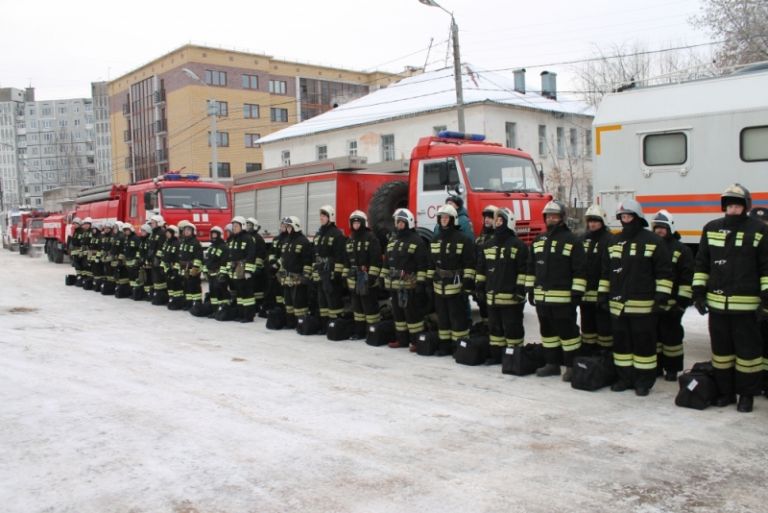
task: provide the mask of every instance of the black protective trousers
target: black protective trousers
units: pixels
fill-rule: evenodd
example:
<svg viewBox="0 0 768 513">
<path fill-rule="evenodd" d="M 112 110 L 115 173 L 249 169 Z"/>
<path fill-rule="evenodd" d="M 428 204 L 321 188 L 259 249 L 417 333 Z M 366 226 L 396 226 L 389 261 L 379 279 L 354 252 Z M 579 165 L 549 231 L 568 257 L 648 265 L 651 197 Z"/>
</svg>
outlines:
<svg viewBox="0 0 768 513">
<path fill-rule="evenodd" d="M 666 372 L 679 372 L 683 370 L 684 354 L 683 339 L 684 341 L 684 329 L 682 325 L 682 319 L 684 311 L 674 306 L 671 310 L 659 313 L 657 346 L 658 366 Z"/>
<path fill-rule="evenodd" d="M 620 381 L 634 388 L 652 388 L 656 380 L 657 358 L 656 350 L 658 315 L 650 314 L 612 316 L 614 364 Z"/>
<path fill-rule="evenodd" d="M 284 298 L 286 309 L 286 313 L 289 317 L 293 316 L 294 319 L 308 314 L 309 310 L 308 305 L 308 288 L 306 284 L 301 284 L 297 285 L 289 286 L 284 287 Z"/>
<path fill-rule="evenodd" d="M 518 305 L 488 306 L 487 310 L 488 314 L 488 326 L 491 346 L 514 347 L 522 344 L 524 339 L 523 312 L 524 308 L 524 304 L 516 304 Z"/>
<path fill-rule="evenodd" d="M 572 366 L 574 358 L 581 346 L 581 338 L 579 328 L 576 322 L 576 306 L 571 304 L 550 304 L 537 302 L 536 309 L 547 364 L 559 365 L 563 363 L 567 368 Z"/>
<path fill-rule="evenodd" d="M 340 316 L 343 312 L 343 297 L 344 287 L 341 279 L 326 278 L 315 282 L 320 318 L 334 319 Z"/>
<path fill-rule="evenodd" d="M 443 295 L 435 293 L 434 296 L 435 309 L 438 319 L 438 336 L 441 343 L 453 341 L 456 342 L 469 336 L 469 320 L 467 316 L 467 306 L 465 295 L 461 293 L 450 295 Z"/>
<path fill-rule="evenodd" d="M 419 297 L 416 293 L 415 289 L 404 289 L 402 290 L 391 290 L 391 303 L 397 338 L 401 344 L 415 344 L 418 339 L 418 335 L 424 331 L 424 306 Z"/>
<path fill-rule="evenodd" d="M 583 348 L 590 350 L 594 350 L 598 348 L 611 348 L 613 344 L 611 317 L 610 311 L 600 308 L 596 302 L 583 302 L 580 307 L 580 316 Z"/>
<path fill-rule="evenodd" d="M 712 361 L 715 371 L 715 378 L 721 395 L 731 395 L 735 393 L 741 395 L 760 395 L 762 388 L 762 366 L 764 349 L 759 326 L 754 312 L 724 314 L 709 310 L 709 326 L 712 354 Z"/>
</svg>

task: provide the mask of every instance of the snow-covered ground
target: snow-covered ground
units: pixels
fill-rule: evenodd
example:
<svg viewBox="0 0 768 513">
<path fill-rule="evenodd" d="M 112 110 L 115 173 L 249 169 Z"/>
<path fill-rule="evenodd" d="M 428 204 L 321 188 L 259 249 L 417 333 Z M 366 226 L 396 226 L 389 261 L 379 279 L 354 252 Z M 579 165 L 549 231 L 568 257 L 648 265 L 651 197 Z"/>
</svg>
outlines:
<svg viewBox="0 0 768 513">
<path fill-rule="evenodd" d="M 646 399 L 627 393 L 574 391 L 559 379 L 503 376 L 498 367 L 461 367 L 448 358 L 419 357 L 406 350 L 370 347 L 361 342 L 340 342 L 266 330 L 262 319 L 251 325 L 218 322 L 63 286 L 68 267 L 0 250 L 0 510 L 7 512 L 137 513 L 332 512 L 619 512 L 766 512 L 768 401 L 758 397 L 753 415 L 738 414 L 734 408 L 693 411 L 673 406 L 677 385 L 660 381 Z M 687 317 L 687 363 L 708 358 L 705 319 L 690 311 Z M 527 341 L 539 340 L 534 315 L 526 312 Z"/>
</svg>

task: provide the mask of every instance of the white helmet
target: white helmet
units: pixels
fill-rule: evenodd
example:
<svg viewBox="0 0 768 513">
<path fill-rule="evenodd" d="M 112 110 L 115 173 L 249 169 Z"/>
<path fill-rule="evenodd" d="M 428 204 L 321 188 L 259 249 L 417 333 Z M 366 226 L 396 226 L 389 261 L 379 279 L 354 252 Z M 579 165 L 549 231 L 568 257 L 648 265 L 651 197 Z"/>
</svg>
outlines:
<svg viewBox="0 0 768 513">
<path fill-rule="evenodd" d="M 616 218 L 620 220 L 621 214 L 630 214 L 635 216 L 640 220 L 642 225 L 647 227 L 648 223 L 644 215 L 641 204 L 637 201 L 633 199 L 623 200 L 619 205 L 616 214 Z"/>
<path fill-rule="evenodd" d="M 151 226 L 148 224 L 146 223 L 141 226 L 140 230 L 148 235 L 151 234 L 152 230 Z"/>
<path fill-rule="evenodd" d="M 295 216 L 289 216 L 283 219 L 283 223 L 287 226 L 292 227 L 294 232 L 301 232 L 301 226 L 299 218 Z"/>
<path fill-rule="evenodd" d="M 553 199 L 546 204 L 543 209 L 542 212 L 543 215 L 551 214 L 560 215 L 564 220 L 567 214 L 566 206 L 562 202 Z"/>
<path fill-rule="evenodd" d="M 177 225 L 180 230 L 182 230 L 191 223 L 187 220 L 186 219 L 179 221 L 179 223 Z"/>
<path fill-rule="evenodd" d="M 72 220 L 72 224 L 82 224 L 82 222 L 80 218 L 78 217 L 74 217 Z"/>
<path fill-rule="evenodd" d="M 336 217 L 335 209 L 330 205 L 324 205 L 320 207 L 319 212 L 320 214 L 324 214 L 328 216 L 329 218 L 329 222 L 334 223 L 335 223 Z"/>
<path fill-rule="evenodd" d="M 83 219 L 83 224 L 93 224 L 93 219 L 89 218 L 91 217 L 85 217 L 87 218 Z"/>
<path fill-rule="evenodd" d="M 177 238 L 179 235 L 180 231 L 177 225 L 168 225 L 166 228 L 167 231 L 171 231 Z"/>
<path fill-rule="evenodd" d="M 592 220 L 599 220 L 604 224 L 602 225 L 607 225 L 607 214 L 601 206 L 597 204 L 593 204 L 585 211 L 585 218 L 587 221 Z"/>
<path fill-rule="evenodd" d="M 242 216 L 236 216 L 231 220 L 231 224 L 237 223 L 240 224 L 241 228 L 244 228 L 246 224 L 246 219 Z"/>
<path fill-rule="evenodd" d="M 248 217 L 245 222 L 253 225 L 253 230 L 258 232 L 261 227 L 259 224 L 257 219 L 253 217 Z"/>
<path fill-rule="evenodd" d="M 353 222 L 358 221 L 361 223 L 361 228 L 366 228 L 368 220 L 366 213 L 360 210 L 354 210 L 350 215 L 349 219 L 351 228 Z"/>
<path fill-rule="evenodd" d="M 159 214 L 155 214 L 150 217 L 149 221 L 152 222 L 156 222 L 159 226 L 163 226 L 165 225 L 165 221 L 163 217 Z"/>
<path fill-rule="evenodd" d="M 191 229 L 193 234 L 196 234 L 197 232 L 196 225 L 193 224 L 189 222 L 186 222 L 182 228 L 180 225 L 180 229 L 183 231 L 184 229 L 189 228 Z"/>
<path fill-rule="evenodd" d="M 454 219 L 454 224 L 458 218 L 458 214 L 456 208 L 448 204 L 445 204 L 440 206 L 437 210 L 436 217 L 439 220 L 440 217 L 445 215 L 449 216 Z"/>
<path fill-rule="evenodd" d="M 516 226 L 516 220 L 514 214 L 510 209 L 506 208 L 500 208 L 496 210 L 495 218 L 499 218 L 503 219 L 505 224 L 510 230 L 514 231 Z"/>
<path fill-rule="evenodd" d="M 222 228 L 218 226 L 215 226 L 211 228 L 210 232 L 213 233 L 218 233 L 220 238 L 223 238 L 224 234 L 224 232 Z"/>
<path fill-rule="evenodd" d="M 232 223 L 228 223 L 225 227 L 225 231 L 230 232 L 228 233 L 233 233 L 233 230 Z"/>
<path fill-rule="evenodd" d="M 494 205 L 487 205 L 482 211 L 482 216 L 485 217 L 495 217 L 496 213 L 500 209 Z"/>
<path fill-rule="evenodd" d="M 396 225 L 398 221 L 402 220 L 406 222 L 408 230 L 415 228 L 415 219 L 411 211 L 404 208 L 400 208 L 395 211 L 393 215 L 393 219 Z"/>
<path fill-rule="evenodd" d="M 675 228 L 674 219 L 671 213 L 669 213 L 665 208 L 656 213 L 652 221 L 652 226 L 662 226 L 666 227 L 670 234 L 675 233 Z"/>
</svg>

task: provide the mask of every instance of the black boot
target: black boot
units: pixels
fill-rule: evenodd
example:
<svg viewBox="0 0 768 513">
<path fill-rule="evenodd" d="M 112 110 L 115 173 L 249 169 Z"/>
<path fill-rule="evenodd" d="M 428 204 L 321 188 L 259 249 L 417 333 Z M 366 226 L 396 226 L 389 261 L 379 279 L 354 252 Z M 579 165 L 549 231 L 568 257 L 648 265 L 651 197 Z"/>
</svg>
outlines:
<svg viewBox="0 0 768 513">
<path fill-rule="evenodd" d="M 327 317 L 321 317 L 319 318 L 320 324 L 319 329 L 317 333 L 319 335 L 326 335 L 329 318 Z"/>
<path fill-rule="evenodd" d="M 402 332 L 396 331 L 396 341 L 390 342 L 388 343 L 388 347 L 393 348 L 404 348 L 409 347 L 409 336 L 408 332 Z"/>
<path fill-rule="evenodd" d="M 740 395 L 738 400 L 737 411 L 739 412 L 748 413 L 753 411 L 753 395 Z"/>
<path fill-rule="evenodd" d="M 366 339 L 367 335 L 367 324 L 363 321 L 355 321 L 354 327 L 350 336 L 350 340 L 362 340 Z"/>
<path fill-rule="evenodd" d="M 547 363 L 542 367 L 536 370 L 536 376 L 541 377 L 558 376 L 562 373 L 559 365 L 550 363 Z"/>
<path fill-rule="evenodd" d="M 488 357 L 485 362 L 485 365 L 494 365 L 501 364 L 505 348 L 504 346 L 492 345 L 489 348 L 489 353 Z"/>
<path fill-rule="evenodd" d="M 453 350 L 453 345 L 451 341 L 440 341 L 437 348 L 436 355 L 441 357 L 444 356 L 448 356 L 452 354 Z"/>
<path fill-rule="evenodd" d="M 295 314 L 289 313 L 286 316 L 286 323 L 285 328 L 295 330 L 297 325 L 297 318 Z"/>
<path fill-rule="evenodd" d="M 254 321 L 255 311 L 255 306 L 246 306 L 242 308 L 241 317 L 238 322 L 245 323 L 250 323 Z"/>
<path fill-rule="evenodd" d="M 168 302 L 168 294 L 166 290 L 155 290 L 154 296 L 152 300 L 152 304 L 158 306 L 166 305 Z"/>
</svg>

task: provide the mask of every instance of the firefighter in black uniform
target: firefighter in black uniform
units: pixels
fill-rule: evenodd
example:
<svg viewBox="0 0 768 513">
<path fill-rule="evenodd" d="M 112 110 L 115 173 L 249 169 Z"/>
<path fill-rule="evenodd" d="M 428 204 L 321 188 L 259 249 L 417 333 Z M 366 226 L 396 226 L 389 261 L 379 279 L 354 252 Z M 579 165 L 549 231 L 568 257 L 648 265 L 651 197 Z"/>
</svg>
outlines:
<svg viewBox="0 0 768 513">
<path fill-rule="evenodd" d="M 165 228 L 164 230 L 165 222 L 161 215 L 152 215 L 149 221 L 152 231 L 148 243 L 148 258 L 151 264 L 151 275 L 153 290 L 152 305 L 162 305 L 167 304 L 168 300 L 167 279 L 162 263 L 163 255 L 162 248 L 166 241 Z"/>
<path fill-rule="evenodd" d="M 103 278 L 101 290 L 101 295 L 113 295 L 115 291 L 116 281 L 115 276 L 115 272 L 117 268 L 116 255 L 116 247 L 119 243 L 117 237 L 118 225 L 114 222 L 110 221 L 105 224 L 101 241 L 102 261 L 104 266 L 103 271 Z"/>
<path fill-rule="evenodd" d="M 647 396 L 655 382 L 657 365 L 656 347 L 657 343 L 658 314 L 669 302 L 674 287 L 671 257 L 663 240 L 657 235 L 646 229 L 648 224 L 642 211 L 642 206 L 636 200 L 625 200 L 619 206 L 616 216 L 622 225 L 622 229 L 604 255 L 598 302 L 601 308 L 610 310 L 612 317 L 614 363 L 617 369 L 618 381 L 612 385 L 611 390 L 619 392 L 633 388 L 637 396 Z"/>
<path fill-rule="evenodd" d="M 231 281 L 231 286 L 236 295 L 237 313 L 237 319 L 241 322 L 253 322 L 255 314 L 255 301 L 252 286 L 252 277 L 255 270 L 255 245 L 251 236 L 246 232 L 246 219 L 240 216 L 232 218 L 232 235 L 227 242 L 229 257 L 229 274 Z"/>
<path fill-rule="evenodd" d="M 313 269 L 312 278 L 316 288 L 320 315 L 321 335 L 326 332 L 328 320 L 336 319 L 343 311 L 343 278 L 346 238 L 335 222 L 335 209 L 329 205 L 324 205 L 319 209 L 320 226 L 313 240 L 315 261 Z"/>
<path fill-rule="evenodd" d="M 381 273 L 382 257 L 381 245 L 378 239 L 367 226 L 367 216 L 363 211 L 355 210 L 350 214 L 350 236 L 345 245 L 345 254 L 343 274 L 346 278 L 346 284 L 350 294 L 355 326 L 354 331 L 357 339 L 365 338 L 368 328 L 381 320 L 378 305 L 378 290 L 376 284 Z M 403 339 L 407 347 L 407 332 Z"/>
<path fill-rule="evenodd" d="M 598 292 L 604 253 L 613 240 L 613 236 L 607 228 L 607 214 L 599 205 L 595 204 L 589 207 L 585 214 L 587 227 L 582 240 L 585 254 L 586 290 L 580 306 L 580 314 L 582 338 L 582 354 L 588 355 L 594 353 L 598 348 L 611 349 L 613 342 L 610 311 L 598 307 Z"/>
<path fill-rule="evenodd" d="M 268 258 L 268 249 L 265 241 L 259 232 L 261 227 L 257 220 L 252 217 L 246 218 L 246 230 L 254 241 L 255 249 L 254 272 L 252 273 L 251 284 L 252 290 L 254 291 L 255 311 L 259 311 L 263 304 L 265 299 L 266 279 L 267 281 L 265 268 Z"/>
<path fill-rule="evenodd" d="M 197 228 L 193 223 L 187 223 L 184 228 L 183 239 L 180 248 L 180 260 L 181 272 L 184 279 L 184 289 L 185 309 L 199 308 L 202 301 L 202 292 L 201 275 L 203 267 L 203 249 L 201 244 L 197 237 Z"/>
<path fill-rule="evenodd" d="M 387 244 L 382 273 L 384 286 L 390 292 L 392 309 L 395 324 L 397 340 L 396 344 L 390 344 L 390 347 L 410 347 L 411 352 L 415 352 L 418 337 L 424 330 L 424 317 L 428 294 L 426 282 L 429 250 L 425 242 L 415 231 L 415 218 L 409 210 L 400 207 L 393 214 L 395 232 Z M 359 332 L 355 335 L 363 339 L 365 335 Z"/>
<path fill-rule="evenodd" d="M 152 228 L 148 223 L 141 225 L 140 234 L 141 241 L 139 247 L 139 257 L 140 263 L 138 281 L 140 288 L 134 289 L 132 300 L 137 301 L 143 300 L 152 301 L 152 296 L 153 285 L 152 278 L 152 260 L 149 253 Z"/>
<path fill-rule="evenodd" d="M 439 344 L 437 354 L 443 356 L 451 354 L 455 343 L 469 336 L 469 329 L 465 293 L 474 290 L 475 270 L 475 253 L 474 242 L 461 232 L 457 224 L 458 214 L 453 206 L 446 204 L 438 208 L 436 216 L 440 227 L 439 233 L 431 244 L 430 259 L 426 279 L 433 284 L 435 308 L 438 319 L 438 330 Z"/>
<path fill-rule="evenodd" d="M 175 225 L 167 225 L 165 230 L 166 240 L 162 247 L 162 263 L 164 272 L 167 277 L 168 295 L 167 309 L 171 310 L 179 310 L 183 308 L 184 304 L 184 289 L 183 280 L 179 258 L 180 248 L 180 229 Z"/>
<path fill-rule="evenodd" d="M 683 340 L 684 336 L 684 330 L 682 324 L 682 318 L 685 311 L 692 303 L 693 253 L 690 248 L 680 241 L 680 235 L 674 230 L 674 220 L 672 214 L 665 210 L 661 210 L 654 217 L 652 221 L 652 227 L 655 233 L 664 240 L 672 262 L 673 272 L 673 286 L 671 296 L 667 304 L 662 306 L 659 313 L 657 351 L 657 373 L 660 377 L 663 374 L 666 381 L 677 381 L 677 374 L 683 370 L 684 352 Z"/>
<path fill-rule="evenodd" d="M 721 397 L 715 402 L 720 407 L 735 402 L 735 394 L 739 395 L 737 409 L 741 412 L 751 412 L 753 407 L 753 397 L 762 391 L 762 361 L 763 349 L 759 326 L 761 320 L 768 312 L 768 226 L 748 216 L 752 201 L 750 192 L 741 184 L 732 184 L 721 196 L 721 207 L 726 216 L 707 223 L 704 227 L 695 261 L 693 286 L 695 306 L 702 315 L 709 312 L 709 328 L 716 380 Z"/>
<path fill-rule="evenodd" d="M 72 234 L 67 241 L 67 253 L 70 257 L 71 265 L 75 271 L 76 277 L 75 286 L 82 286 L 82 268 L 80 263 L 80 259 L 83 228 L 82 227 L 82 220 L 78 217 L 74 217 L 71 222 L 72 226 Z"/>
<path fill-rule="evenodd" d="M 288 237 L 287 226 L 281 221 L 279 228 L 279 234 L 273 239 L 270 252 L 268 256 L 267 275 L 267 290 L 264 307 L 262 311 L 265 316 L 267 312 L 265 309 L 277 307 L 284 308 L 285 305 L 283 293 L 285 272 L 281 267 L 281 261 L 282 249 Z"/>
<path fill-rule="evenodd" d="M 87 282 L 91 282 L 92 272 L 91 274 L 88 258 L 88 248 L 90 241 L 92 222 L 91 217 L 86 217 L 81 223 L 79 236 L 76 241 L 73 241 L 73 245 L 77 252 L 77 265 L 79 276 L 76 285 L 83 288 Z"/>
<path fill-rule="evenodd" d="M 763 391 L 767 398 L 768 396 L 768 316 L 768 312 L 759 312 L 758 315 L 760 318 L 760 329 L 763 346 Z M 768 208 L 764 207 L 755 207 L 750 210 L 749 215 L 751 218 L 762 222 L 768 226 Z"/>
<path fill-rule="evenodd" d="M 495 205 L 488 205 L 482 210 L 483 222 L 483 227 L 479 236 L 475 239 L 476 261 L 480 261 L 484 249 L 492 240 L 495 233 L 495 215 L 498 209 Z M 475 302 L 477 303 L 482 323 L 487 325 L 488 321 L 488 312 L 485 294 L 475 294 Z"/>
<path fill-rule="evenodd" d="M 90 272 L 90 281 L 89 286 L 83 286 L 84 289 L 89 290 L 100 291 L 103 278 L 103 264 L 101 261 L 101 246 L 102 232 L 103 224 L 98 222 L 92 224 L 90 236 L 88 238 L 88 245 L 87 247 Z"/>
<path fill-rule="evenodd" d="M 222 228 L 218 226 L 213 226 L 210 232 L 211 243 L 205 253 L 203 270 L 207 277 L 209 285 L 209 295 L 212 312 L 208 317 L 212 317 L 221 304 L 228 304 L 230 298 L 227 284 L 228 280 L 225 270 L 228 262 L 228 251 L 227 244 L 224 240 L 224 232 Z"/>
<path fill-rule="evenodd" d="M 135 229 L 133 225 L 129 223 L 124 223 L 123 228 L 124 235 L 123 250 L 123 259 L 122 263 L 125 268 L 125 279 L 129 281 L 125 284 L 119 284 L 116 296 L 121 297 L 133 297 L 134 292 L 139 285 L 138 283 L 139 277 L 139 270 L 141 266 L 140 253 L 141 238 L 135 233 Z"/>
<path fill-rule="evenodd" d="M 281 267 L 285 272 L 284 281 L 284 297 L 286 308 L 286 327 L 292 329 L 296 328 L 298 318 L 308 314 L 308 285 L 312 275 L 313 256 L 311 243 L 303 233 L 299 219 L 293 215 L 282 220 L 287 228 L 288 237 L 282 249 L 281 260 Z"/>
<path fill-rule="evenodd" d="M 576 319 L 576 308 L 580 303 L 586 289 L 586 279 L 585 262 L 583 247 L 579 239 L 566 225 L 566 208 L 561 202 L 554 200 L 547 203 L 543 210 L 547 231 L 535 238 L 530 251 L 527 278 L 529 302 L 536 307 L 547 364 L 537 370 L 536 375 L 542 377 L 561 374 L 560 361 L 564 363 L 566 369 L 562 376 L 563 381 L 570 381 L 573 359 L 581 346 L 581 338 Z"/>
<path fill-rule="evenodd" d="M 129 223 L 118 223 L 119 232 L 116 236 L 116 242 L 112 249 L 115 256 L 116 267 L 115 272 L 116 283 L 115 298 L 125 298 L 130 297 L 131 293 L 130 279 L 128 275 L 128 270 L 126 264 L 126 246 L 129 235 L 133 233 L 134 227 Z M 130 225 L 132 231 L 126 231 Z"/>
<path fill-rule="evenodd" d="M 495 231 L 494 236 L 485 242 L 477 263 L 477 296 L 488 305 L 488 324 L 490 340 L 490 354 L 486 364 L 500 364 L 505 347 L 516 347 L 522 345 L 524 338 L 523 313 L 526 297 L 526 280 L 528 265 L 528 248 L 515 234 L 515 215 L 507 208 L 496 209 L 494 221 Z"/>
</svg>

